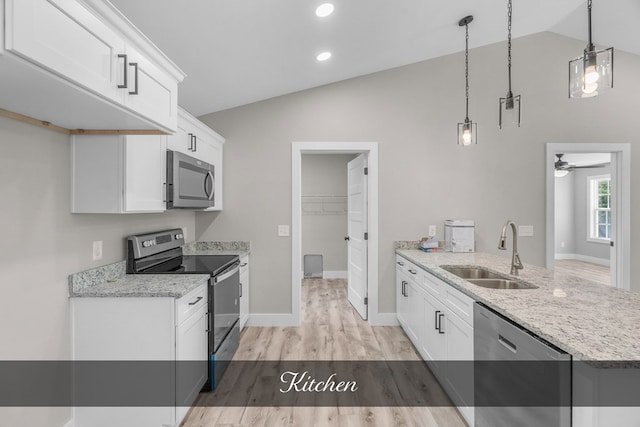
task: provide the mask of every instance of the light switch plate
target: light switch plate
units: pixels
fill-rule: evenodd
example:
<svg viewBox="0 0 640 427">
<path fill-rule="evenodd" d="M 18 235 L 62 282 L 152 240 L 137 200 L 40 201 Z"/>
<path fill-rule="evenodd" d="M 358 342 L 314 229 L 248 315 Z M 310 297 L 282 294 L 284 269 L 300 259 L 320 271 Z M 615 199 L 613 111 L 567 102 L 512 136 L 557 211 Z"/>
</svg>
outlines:
<svg viewBox="0 0 640 427">
<path fill-rule="evenodd" d="M 289 225 L 278 225 L 278 236 L 281 237 L 288 237 L 289 235 Z"/>
<path fill-rule="evenodd" d="M 436 235 L 437 231 L 436 225 L 429 225 L 428 230 L 428 237 L 433 237 Z"/>
<path fill-rule="evenodd" d="M 93 248 L 92 255 L 93 261 L 96 261 L 102 259 L 103 247 L 103 241 L 94 241 L 93 244 Z"/>
<path fill-rule="evenodd" d="M 534 230 L 533 225 L 522 225 L 524 226 L 519 226 L 519 233 L 518 233 L 520 237 L 533 237 L 534 235 Z"/>
</svg>

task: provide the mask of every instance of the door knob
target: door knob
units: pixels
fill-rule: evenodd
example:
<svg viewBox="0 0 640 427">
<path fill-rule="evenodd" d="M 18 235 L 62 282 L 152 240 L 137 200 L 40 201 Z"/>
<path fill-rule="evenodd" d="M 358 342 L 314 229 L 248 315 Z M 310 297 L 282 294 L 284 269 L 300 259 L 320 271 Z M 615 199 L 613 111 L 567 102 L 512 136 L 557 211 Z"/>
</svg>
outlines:
<svg viewBox="0 0 640 427">
<path fill-rule="evenodd" d="M 350 237 L 349 236 L 345 236 L 344 239 L 345 241 L 349 241 L 350 239 Z"/>
</svg>

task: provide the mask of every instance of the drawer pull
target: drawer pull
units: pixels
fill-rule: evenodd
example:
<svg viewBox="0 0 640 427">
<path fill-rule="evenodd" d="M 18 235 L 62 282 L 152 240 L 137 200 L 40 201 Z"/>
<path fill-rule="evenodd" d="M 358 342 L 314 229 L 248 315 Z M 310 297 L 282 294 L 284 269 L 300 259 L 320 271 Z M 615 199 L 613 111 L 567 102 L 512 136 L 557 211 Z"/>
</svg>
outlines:
<svg viewBox="0 0 640 427">
<path fill-rule="evenodd" d="M 244 263 L 239 266 L 241 267 L 245 267 L 249 264 L 248 263 Z"/>
<path fill-rule="evenodd" d="M 201 300 L 204 298 L 201 296 L 200 297 L 196 297 L 198 298 L 194 301 L 187 304 L 191 306 L 192 306 L 196 304 Z"/>
<path fill-rule="evenodd" d="M 398 261 L 397 264 L 401 266 L 404 266 L 405 265 L 404 262 Z"/>
<path fill-rule="evenodd" d="M 505 338 L 501 335 L 498 336 L 498 341 L 505 347 L 513 353 L 515 354 L 517 353 L 517 349 L 516 345 L 512 343 L 512 342 Z"/>
<path fill-rule="evenodd" d="M 411 274 L 416 275 L 417 273 L 417 272 L 411 269 L 408 270 Z"/>
</svg>

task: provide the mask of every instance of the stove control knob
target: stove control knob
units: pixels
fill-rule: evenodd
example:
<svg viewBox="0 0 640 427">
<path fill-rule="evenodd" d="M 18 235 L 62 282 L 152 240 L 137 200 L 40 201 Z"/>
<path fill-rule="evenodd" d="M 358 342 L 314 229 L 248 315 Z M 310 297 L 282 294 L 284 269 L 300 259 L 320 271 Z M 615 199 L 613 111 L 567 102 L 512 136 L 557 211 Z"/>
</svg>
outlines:
<svg viewBox="0 0 640 427">
<path fill-rule="evenodd" d="M 142 241 L 142 246 L 145 248 L 149 247 L 155 244 L 155 241 L 153 240 Z"/>
<path fill-rule="evenodd" d="M 182 239 L 183 238 L 183 234 L 176 234 L 175 237 L 176 240 Z"/>
</svg>

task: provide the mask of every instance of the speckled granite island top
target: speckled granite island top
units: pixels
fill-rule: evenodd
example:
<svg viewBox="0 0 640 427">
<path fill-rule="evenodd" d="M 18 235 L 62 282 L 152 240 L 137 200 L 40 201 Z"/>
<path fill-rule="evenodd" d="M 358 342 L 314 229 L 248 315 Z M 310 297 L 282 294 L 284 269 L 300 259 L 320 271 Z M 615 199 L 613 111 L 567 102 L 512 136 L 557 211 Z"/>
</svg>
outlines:
<svg viewBox="0 0 640 427">
<path fill-rule="evenodd" d="M 477 286 L 442 269 L 439 265 L 477 265 L 508 275 L 511 259 L 483 253 L 462 254 L 458 253 L 426 253 L 416 249 L 397 249 L 396 253 L 432 273 L 477 301 L 481 302 L 581 360 L 590 361 L 625 361 L 640 360 L 640 294 L 606 286 L 568 275 L 526 264 L 524 269 L 520 271 L 519 279 L 537 285 L 538 289 L 519 289 L 509 290 L 489 289 Z"/>
<path fill-rule="evenodd" d="M 125 261 L 116 263 L 70 275 L 69 280 L 69 297 L 165 297 L 180 298 L 200 286 L 207 283 L 210 276 L 205 274 L 157 274 L 131 275 L 125 274 Z"/>
</svg>

